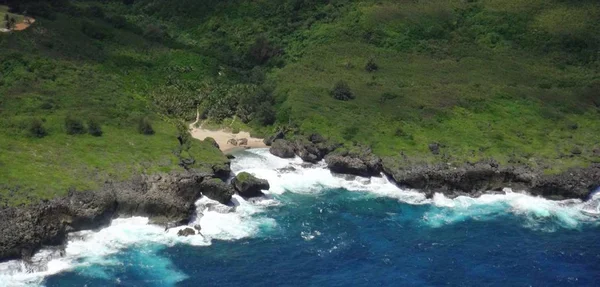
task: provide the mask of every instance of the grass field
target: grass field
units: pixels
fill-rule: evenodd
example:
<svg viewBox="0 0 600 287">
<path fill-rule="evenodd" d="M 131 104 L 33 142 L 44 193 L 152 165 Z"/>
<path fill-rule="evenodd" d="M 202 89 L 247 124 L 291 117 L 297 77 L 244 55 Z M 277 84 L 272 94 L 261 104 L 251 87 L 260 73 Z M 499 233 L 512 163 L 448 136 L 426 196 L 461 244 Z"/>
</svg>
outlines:
<svg viewBox="0 0 600 287">
<path fill-rule="evenodd" d="M 30 1 L 19 2 L 38 21 L 26 31 L 0 35 L 0 195 L 8 204 L 25 203 L 66 193 L 68 189 L 95 189 L 107 179 L 123 179 L 140 172 L 150 173 L 178 169 L 177 121 L 194 119 L 197 106 L 213 126 L 225 126 L 235 130 L 246 129 L 263 136 L 282 126 L 294 125 L 301 134 L 318 132 L 348 145 L 370 145 L 377 154 L 395 159 L 401 164 L 432 162 L 462 163 L 491 157 L 503 163 L 525 164 L 554 173 L 600 161 L 600 33 L 600 8 L 595 1 L 454 0 L 386 1 L 376 0 L 203 1 L 187 0 L 175 1 L 139 0 L 128 6 L 121 1 L 66 1 L 71 5 L 53 6 L 49 4 L 27 6 Z M 68 116 L 101 123 L 103 136 L 67 135 L 65 120 Z M 206 167 L 226 160 L 217 150 L 195 141 L 188 154 Z M 347 101 L 336 100 L 330 95 L 335 83 L 345 81 L 356 99 Z M 157 133 L 148 137 L 137 132 L 138 121 L 148 117 Z M 41 122 L 48 135 L 42 138 L 31 137 L 31 123 Z M 442 147 L 439 155 L 432 155 L 427 145 L 438 142 Z M 377 67 L 366 70 L 369 60 Z"/>
</svg>

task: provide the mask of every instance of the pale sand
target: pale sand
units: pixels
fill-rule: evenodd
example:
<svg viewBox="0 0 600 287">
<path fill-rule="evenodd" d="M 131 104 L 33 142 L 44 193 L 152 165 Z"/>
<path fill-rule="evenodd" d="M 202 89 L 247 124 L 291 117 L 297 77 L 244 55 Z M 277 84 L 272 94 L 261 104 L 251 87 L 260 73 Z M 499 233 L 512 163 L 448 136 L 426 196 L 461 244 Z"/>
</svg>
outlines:
<svg viewBox="0 0 600 287">
<path fill-rule="evenodd" d="M 14 30 L 19 31 L 25 30 L 26 29 L 32 24 L 35 22 L 35 19 L 30 17 L 26 17 L 24 21 L 20 23 L 16 24 Z"/>
<path fill-rule="evenodd" d="M 195 123 L 190 124 L 190 132 L 193 137 L 200 140 L 203 140 L 208 137 L 214 138 L 221 150 L 225 153 L 229 153 L 240 149 L 257 148 L 263 148 L 268 147 L 263 143 L 263 139 L 259 138 L 255 138 L 251 137 L 249 133 L 242 131 L 236 134 L 230 132 L 225 130 L 210 130 L 202 128 L 202 124 L 200 127 L 195 127 Z M 227 142 L 231 139 L 239 140 L 245 138 L 248 140 L 247 145 L 235 146 Z"/>
<path fill-rule="evenodd" d="M 14 29 L 12 30 L 17 31 L 21 31 L 26 29 L 32 24 L 36 21 L 35 19 L 30 17 L 26 17 L 24 21 L 16 24 Z M 3 28 L 0 28 L 0 32 L 10 32 L 11 30 Z"/>
</svg>

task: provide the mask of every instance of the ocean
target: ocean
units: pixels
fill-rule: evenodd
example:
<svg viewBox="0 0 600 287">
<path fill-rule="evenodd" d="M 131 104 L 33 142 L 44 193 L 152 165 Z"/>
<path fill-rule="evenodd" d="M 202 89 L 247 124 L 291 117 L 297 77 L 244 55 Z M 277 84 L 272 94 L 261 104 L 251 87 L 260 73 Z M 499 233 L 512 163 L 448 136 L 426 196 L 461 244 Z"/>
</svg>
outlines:
<svg viewBox="0 0 600 287">
<path fill-rule="evenodd" d="M 190 226 L 201 224 L 202 235 L 183 237 L 175 235 L 182 227 L 168 230 L 149 224 L 147 218 L 140 217 L 115 219 L 111 225 L 100 230 L 72 233 L 64 251 L 49 249 L 41 250 L 34 258 L 35 268 L 16 260 L 0 264 L 0 286 L 443 286 L 600 286 L 600 194 L 584 202 L 577 200 L 552 201 L 508 190 L 503 194 L 485 195 L 478 198 L 460 197 L 451 200 L 438 193 L 430 200 L 417 191 L 400 189 L 383 177 L 370 179 L 357 177 L 332 175 L 323 164 L 305 165 L 298 159 L 287 160 L 274 157 L 265 149 L 254 149 L 238 153 L 232 163 L 233 172 L 247 171 L 270 181 L 271 188 L 264 197 L 247 200 L 235 195 L 232 206 L 225 206 L 203 197 L 197 203 L 197 214 Z"/>
</svg>

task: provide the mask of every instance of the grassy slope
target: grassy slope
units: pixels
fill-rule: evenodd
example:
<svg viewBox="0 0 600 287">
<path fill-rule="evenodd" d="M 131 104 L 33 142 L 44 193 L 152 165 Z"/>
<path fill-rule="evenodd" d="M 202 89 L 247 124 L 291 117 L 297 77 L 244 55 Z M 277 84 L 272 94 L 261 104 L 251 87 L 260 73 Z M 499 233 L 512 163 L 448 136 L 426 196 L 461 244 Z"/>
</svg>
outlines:
<svg viewBox="0 0 600 287">
<path fill-rule="evenodd" d="M 203 73 L 205 59 L 187 52 L 170 49 L 126 30 L 116 29 L 98 19 L 71 18 L 59 13 L 55 20 L 41 19 L 30 30 L 0 36 L 0 115 L 0 198 L 11 204 L 25 203 L 66 193 L 70 189 L 96 189 L 108 178 L 120 180 L 141 172 L 149 173 L 181 169 L 174 153 L 178 146 L 177 133 L 172 121 L 154 113 L 146 95 L 156 82 L 163 81 L 170 72 L 169 67 L 194 64 L 198 74 Z M 66 135 L 64 124 L 65 115 L 73 115 L 85 121 L 93 117 L 102 123 L 103 136 L 79 135 Z M 190 154 L 206 168 L 225 160 L 224 156 L 210 145 L 195 141 Z M 113 37 L 103 41 L 94 40 L 81 32 L 81 21 L 93 21 L 105 28 Z M 27 132 L 28 123 L 35 118 L 43 120 L 49 135 L 40 139 L 32 137 Z M 141 116 L 150 116 L 156 134 L 149 136 L 137 133 L 137 122 Z"/>
<path fill-rule="evenodd" d="M 316 131 L 340 140 L 371 145 L 378 154 L 396 157 L 401 151 L 417 160 L 463 162 L 492 157 L 502 162 L 521 162 L 556 172 L 572 166 L 583 166 L 600 159 L 592 150 L 600 148 L 599 109 L 594 105 L 600 103 L 598 58 L 589 62 L 577 60 L 578 52 L 567 52 L 550 46 L 545 53 L 538 45 L 551 43 L 556 21 L 567 21 L 562 18 L 548 19 L 556 13 L 581 14 L 580 24 L 563 23 L 578 27 L 583 34 L 600 26 L 599 8 L 584 4 L 567 6 L 559 3 L 526 3 L 505 0 L 474 3 L 423 1 L 419 4 L 385 2 L 381 4 L 364 2 L 347 8 L 347 16 L 335 22 L 316 25 L 304 33 L 305 51 L 295 62 L 273 72 L 271 81 L 277 85 L 277 92 L 282 102 L 280 117 L 283 122 L 289 115 L 305 132 Z M 334 100 L 328 93 L 339 79 L 348 82 L 357 99 L 346 102 Z M 428 143 L 442 143 L 442 156 L 432 156 L 428 149 Z M 378 71 L 369 73 L 363 68 L 371 57 L 380 66 Z M 372 31 L 379 37 L 374 40 L 365 40 L 365 33 Z M 391 92 L 396 98 L 382 102 L 380 96 Z M 545 27 L 551 32 L 535 34 Z M 572 154 L 581 149 L 581 155 Z"/>
<path fill-rule="evenodd" d="M 0 36 L 0 193 L 14 203 L 62 194 L 69 188 L 93 188 L 109 177 L 124 178 L 134 173 L 176 169 L 174 128 L 165 117 L 158 114 L 149 97 L 176 79 L 196 87 L 209 78 L 228 83 L 248 82 L 255 72 L 266 72 L 266 85 L 274 89 L 278 113 L 275 127 L 252 126 L 257 132 L 267 132 L 280 125 L 296 124 L 304 134 L 316 131 L 345 142 L 371 145 L 379 155 L 396 157 L 401 151 L 416 160 L 461 162 L 493 157 L 503 162 L 522 162 L 554 172 L 600 160 L 593 150 L 600 146 L 600 126 L 597 122 L 600 84 L 598 59 L 600 11 L 593 1 L 489 0 L 469 1 L 294 1 L 203 1 L 187 0 L 175 1 L 139 0 L 129 7 L 117 1 L 74 1 L 79 11 L 68 16 L 59 12 L 54 20 L 39 18 L 31 30 Z M 62 122 L 67 114 L 97 118 L 103 123 L 104 137 L 66 136 Z M 284 53 L 257 67 L 248 57 L 248 50 L 260 35 Z M 332 99 L 328 92 L 337 80 L 347 80 L 357 99 L 343 103 Z M 42 139 L 28 138 L 25 126 L 32 118 L 43 118 L 50 135 Z M 196 144 L 192 151 L 202 160 L 213 164 L 224 158 L 212 148 Z M 149 137 L 136 134 L 137 119 L 146 115 L 152 117 L 157 134 Z M 86 22 L 107 35 L 98 41 L 81 32 Z M 445 146 L 439 156 L 430 155 L 427 144 L 438 141 Z M 380 68 L 369 74 L 363 67 L 372 57 Z M 120 14 L 127 22 L 125 27 L 118 27 L 110 20 Z M 92 6 L 101 7 L 104 17 L 88 12 Z M 224 120 L 223 124 L 235 123 L 233 129 L 249 127 L 237 121 Z M 382 101 L 383 93 L 392 93 L 395 98 Z M 188 90 L 189 97 L 197 97 L 197 90 Z"/>
</svg>

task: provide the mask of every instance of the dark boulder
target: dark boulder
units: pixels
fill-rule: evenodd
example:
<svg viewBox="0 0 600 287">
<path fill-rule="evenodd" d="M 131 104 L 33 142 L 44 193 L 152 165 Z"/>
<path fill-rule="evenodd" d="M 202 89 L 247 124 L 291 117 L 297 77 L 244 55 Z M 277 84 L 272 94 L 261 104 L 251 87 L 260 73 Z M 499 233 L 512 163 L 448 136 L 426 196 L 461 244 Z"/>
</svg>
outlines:
<svg viewBox="0 0 600 287">
<path fill-rule="evenodd" d="M 230 162 L 228 161 L 212 165 L 212 167 L 211 168 L 215 176 L 224 180 L 230 177 L 231 173 Z"/>
<path fill-rule="evenodd" d="M 295 148 L 294 144 L 286 140 L 282 139 L 278 139 L 274 141 L 269 150 L 271 154 L 281 158 L 294 158 L 295 156 Z"/>
<path fill-rule="evenodd" d="M 276 133 L 269 137 L 264 139 L 263 141 L 267 146 L 271 146 L 275 141 L 279 139 L 283 139 L 285 136 L 285 135 L 284 131 L 280 130 L 276 132 Z"/>
<path fill-rule="evenodd" d="M 227 144 L 232 144 L 230 145 L 236 146 L 238 145 L 238 141 L 237 140 L 232 138 L 231 140 L 230 138 L 227 142 Z"/>
<path fill-rule="evenodd" d="M 235 192 L 232 186 L 228 184 L 217 178 L 212 178 L 214 179 L 210 179 L 204 180 L 200 185 L 201 194 L 213 200 L 215 200 L 223 204 L 226 204 L 230 202 L 232 197 Z"/>
<path fill-rule="evenodd" d="M 214 138 L 210 137 L 208 137 L 204 139 L 204 141 L 209 143 L 214 147 L 218 149 L 220 149 L 220 147 Z"/>
<path fill-rule="evenodd" d="M 324 155 L 321 151 L 316 145 L 309 141 L 303 140 L 297 140 L 294 144 L 296 156 L 297 154 L 303 161 L 312 163 L 316 163 L 323 159 Z"/>
<path fill-rule="evenodd" d="M 246 172 L 241 172 L 232 180 L 232 184 L 237 192 L 242 196 L 247 197 L 255 197 L 263 195 L 262 190 L 269 190 L 270 186 L 267 180 L 257 178 L 254 176 Z"/>
<path fill-rule="evenodd" d="M 432 143 L 428 145 L 429 149 L 430 150 L 432 154 L 437 155 L 441 154 L 440 153 L 440 144 L 438 143 Z"/>
<path fill-rule="evenodd" d="M 184 237 L 191 236 L 196 234 L 196 232 L 193 228 L 187 227 L 186 228 L 179 230 L 177 233 L 178 236 L 182 236 Z"/>
</svg>

